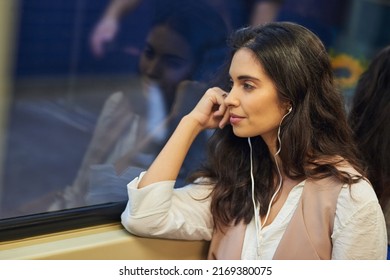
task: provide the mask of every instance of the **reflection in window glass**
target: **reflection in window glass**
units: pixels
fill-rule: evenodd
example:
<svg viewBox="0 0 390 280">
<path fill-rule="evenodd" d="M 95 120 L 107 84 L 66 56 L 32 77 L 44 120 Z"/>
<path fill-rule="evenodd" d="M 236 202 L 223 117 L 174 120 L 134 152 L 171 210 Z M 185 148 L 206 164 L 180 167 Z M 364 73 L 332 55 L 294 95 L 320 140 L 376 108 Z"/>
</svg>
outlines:
<svg viewBox="0 0 390 280">
<path fill-rule="evenodd" d="M 8 127 L 5 136 L 6 145 L 3 171 L 0 219 L 123 200 L 127 199 L 126 184 L 147 168 L 172 132 L 177 123 L 196 103 L 214 77 L 224 60 L 227 33 L 232 29 L 271 20 L 297 22 L 312 30 L 321 37 L 328 49 L 338 82 L 348 104 L 359 76 L 375 53 L 390 42 L 390 3 L 386 0 L 352 0 L 348 1 L 324 0 L 248 1 L 236 0 L 226 1 L 154 0 L 134 1 L 80 0 L 76 1 L 58 0 L 21 0 L 19 7 L 19 22 L 16 32 L 17 46 L 15 50 L 12 101 L 9 108 Z M 187 157 L 175 187 L 184 186 L 186 175 L 203 161 L 208 132 L 198 138 Z"/>
<path fill-rule="evenodd" d="M 203 93 L 207 83 L 222 63 L 226 50 L 227 25 L 218 11 L 204 2 L 182 1 L 139 1 L 132 7 L 133 0 L 125 7 L 119 6 L 127 1 L 95 1 L 93 5 L 88 1 L 22 1 L 18 48 L 15 73 L 15 91 L 13 95 L 7 139 L 8 146 L 5 166 L 4 193 L 2 204 L 2 218 L 66 209 L 127 199 L 126 184 L 146 169 L 164 144 L 178 120 L 192 108 Z M 188 172 L 198 166 L 204 158 L 204 149 L 207 138 L 206 133 L 200 137 L 192 148 L 185 162 L 176 186 L 181 187 Z M 127 11 L 126 17 L 116 22 L 105 14 L 115 8 Z"/>
</svg>

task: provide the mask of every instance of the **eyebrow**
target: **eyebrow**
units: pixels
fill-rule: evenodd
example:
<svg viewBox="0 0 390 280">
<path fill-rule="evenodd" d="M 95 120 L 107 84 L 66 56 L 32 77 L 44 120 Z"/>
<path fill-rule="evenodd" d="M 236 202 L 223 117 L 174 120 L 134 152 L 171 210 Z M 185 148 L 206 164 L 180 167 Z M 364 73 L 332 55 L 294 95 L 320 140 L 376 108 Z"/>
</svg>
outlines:
<svg viewBox="0 0 390 280">
<path fill-rule="evenodd" d="M 185 61 L 188 61 L 188 59 L 182 56 L 177 54 L 167 53 L 163 53 L 163 56 L 164 58 L 173 59 Z M 145 46 L 153 51 L 156 52 L 156 48 L 153 46 L 155 45 L 153 45 L 148 42 L 146 42 Z"/>
<path fill-rule="evenodd" d="M 257 80 L 260 81 L 260 80 L 259 78 L 248 75 L 240 75 L 242 76 L 238 76 L 239 81 L 240 80 L 247 79 Z"/>
<path fill-rule="evenodd" d="M 261 80 L 259 78 L 248 75 L 241 75 L 236 78 L 239 80 L 249 80 L 247 79 L 251 80 L 255 80 L 260 82 Z M 231 78 L 232 78 L 230 74 L 229 76 Z"/>
<path fill-rule="evenodd" d="M 188 61 L 188 59 L 181 56 L 175 54 L 171 54 L 167 53 L 168 54 L 163 54 L 163 57 L 168 59 L 172 59 L 182 61 Z"/>
</svg>

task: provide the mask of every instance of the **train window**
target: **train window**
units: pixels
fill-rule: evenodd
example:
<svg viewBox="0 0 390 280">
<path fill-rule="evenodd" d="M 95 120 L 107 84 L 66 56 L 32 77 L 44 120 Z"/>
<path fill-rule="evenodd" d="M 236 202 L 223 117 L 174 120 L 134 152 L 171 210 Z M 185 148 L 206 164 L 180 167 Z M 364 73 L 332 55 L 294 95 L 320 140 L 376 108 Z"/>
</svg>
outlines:
<svg viewBox="0 0 390 280">
<path fill-rule="evenodd" d="M 216 82 L 217 75 L 226 55 L 226 40 L 230 31 L 250 24 L 260 24 L 267 21 L 292 21 L 304 25 L 319 35 L 328 49 L 338 82 L 348 104 L 353 95 L 357 80 L 377 51 L 390 43 L 390 0 L 348 0 L 254 1 L 128 0 L 57 0 L 13 1 L 1 1 L 1 25 L 0 82 L 1 92 L 0 133 L 0 179 L 0 240 L 22 237 L 47 232 L 119 220 L 127 199 L 126 184 L 148 167 L 169 136 L 180 118 L 192 108 L 207 86 Z M 206 144 L 209 133 L 205 132 L 191 148 L 175 186 L 179 188 L 184 185 L 186 176 L 204 161 Z"/>
</svg>

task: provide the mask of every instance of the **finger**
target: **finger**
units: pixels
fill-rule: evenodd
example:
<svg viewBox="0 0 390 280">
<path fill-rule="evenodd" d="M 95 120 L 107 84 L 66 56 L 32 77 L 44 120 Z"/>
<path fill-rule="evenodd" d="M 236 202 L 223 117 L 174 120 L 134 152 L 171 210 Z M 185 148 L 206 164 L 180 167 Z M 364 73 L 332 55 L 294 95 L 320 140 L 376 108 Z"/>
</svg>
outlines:
<svg viewBox="0 0 390 280">
<path fill-rule="evenodd" d="M 216 99 L 217 104 L 214 104 L 218 106 L 218 109 L 214 112 L 214 116 L 222 116 L 224 115 L 227 108 L 226 104 L 225 106 L 224 97 L 222 95 L 218 95 L 217 94 Z"/>
<path fill-rule="evenodd" d="M 223 126 L 224 128 L 226 124 L 228 124 L 230 116 L 229 110 L 226 110 L 223 117 L 220 122 L 219 125 L 219 126 L 222 130 Z"/>
</svg>

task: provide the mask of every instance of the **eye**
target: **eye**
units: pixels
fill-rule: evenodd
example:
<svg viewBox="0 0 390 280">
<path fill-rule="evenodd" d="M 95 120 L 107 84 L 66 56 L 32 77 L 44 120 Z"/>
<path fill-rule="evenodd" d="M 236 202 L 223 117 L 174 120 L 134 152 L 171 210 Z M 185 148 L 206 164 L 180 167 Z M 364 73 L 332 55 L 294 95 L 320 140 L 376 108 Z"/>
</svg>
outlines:
<svg viewBox="0 0 390 280">
<path fill-rule="evenodd" d="M 252 83 L 246 82 L 244 82 L 242 86 L 243 86 L 244 90 L 249 91 L 253 90 L 255 87 Z"/>
<path fill-rule="evenodd" d="M 228 91 L 231 91 L 233 87 L 234 83 L 232 79 L 229 79 L 228 85 L 227 88 Z"/>
<path fill-rule="evenodd" d="M 155 53 L 153 48 L 148 45 L 144 48 L 143 53 L 143 54 L 146 58 L 151 59 L 155 56 Z"/>
</svg>

